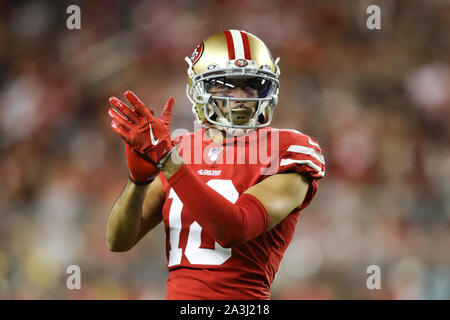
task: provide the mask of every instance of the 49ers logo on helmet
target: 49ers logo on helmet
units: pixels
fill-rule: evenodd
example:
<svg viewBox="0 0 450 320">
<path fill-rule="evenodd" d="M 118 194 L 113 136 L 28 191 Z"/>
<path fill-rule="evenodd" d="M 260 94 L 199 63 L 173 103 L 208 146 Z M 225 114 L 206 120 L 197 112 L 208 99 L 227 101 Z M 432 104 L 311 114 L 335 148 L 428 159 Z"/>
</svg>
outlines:
<svg viewBox="0 0 450 320">
<path fill-rule="evenodd" d="M 190 59 L 191 60 L 194 65 L 201 56 L 203 52 L 203 48 L 204 48 L 203 42 L 198 45 L 197 46 L 194 50 L 194 51 L 191 56 Z"/>
<path fill-rule="evenodd" d="M 248 64 L 247 60 L 243 59 L 238 59 L 236 60 L 235 60 L 234 64 L 239 67 L 244 67 L 248 65 Z"/>
</svg>

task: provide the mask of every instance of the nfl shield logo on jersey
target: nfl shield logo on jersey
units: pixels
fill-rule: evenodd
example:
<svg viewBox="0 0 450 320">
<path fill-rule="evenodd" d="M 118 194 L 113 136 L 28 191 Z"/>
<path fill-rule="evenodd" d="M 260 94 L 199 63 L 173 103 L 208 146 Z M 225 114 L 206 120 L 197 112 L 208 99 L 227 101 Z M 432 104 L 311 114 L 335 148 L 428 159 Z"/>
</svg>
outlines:
<svg viewBox="0 0 450 320">
<path fill-rule="evenodd" d="M 208 153 L 208 156 L 211 161 L 214 162 L 217 160 L 218 156 L 223 149 L 223 147 L 219 148 L 211 148 Z"/>
</svg>

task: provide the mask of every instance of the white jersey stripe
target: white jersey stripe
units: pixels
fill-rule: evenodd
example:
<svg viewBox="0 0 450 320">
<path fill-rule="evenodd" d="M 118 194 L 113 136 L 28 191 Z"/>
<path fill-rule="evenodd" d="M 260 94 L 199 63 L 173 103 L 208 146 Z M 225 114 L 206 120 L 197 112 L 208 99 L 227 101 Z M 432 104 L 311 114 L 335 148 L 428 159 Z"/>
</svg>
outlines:
<svg viewBox="0 0 450 320">
<path fill-rule="evenodd" d="M 323 177 L 325 173 L 325 171 L 322 171 L 320 167 L 315 164 L 310 160 L 304 160 L 286 159 L 282 159 L 280 163 L 280 166 L 284 166 L 289 165 L 294 163 L 301 164 L 305 164 L 311 168 L 315 169 L 318 173 L 318 175 L 322 176 Z"/>
<path fill-rule="evenodd" d="M 235 59 L 245 59 L 245 56 L 243 42 L 241 34 L 239 30 L 229 30 L 232 36 L 234 46 L 235 54 Z"/>
<path fill-rule="evenodd" d="M 320 150 L 320 146 L 318 144 L 311 140 L 311 138 L 308 138 L 308 143 L 311 145 L 318 147 Z"/>
<path fill-rule="evenodd" d="M 323 164 L 324 165 L 325 165 L 325 161 L 323 155 L 322 155 L 318 152 L 315 149 L 303 146 L 297 145 L 291 145 L 286 151 L 293 152 L 309 155 L 313 157 Z"/>
</svg>

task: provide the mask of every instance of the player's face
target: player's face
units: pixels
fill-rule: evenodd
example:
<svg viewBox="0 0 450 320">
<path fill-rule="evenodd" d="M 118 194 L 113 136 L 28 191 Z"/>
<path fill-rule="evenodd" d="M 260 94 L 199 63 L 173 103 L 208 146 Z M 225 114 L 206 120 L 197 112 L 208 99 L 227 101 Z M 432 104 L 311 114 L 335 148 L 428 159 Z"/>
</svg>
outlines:
<svg viewBox="0 0 450 320">
<path fill-rule="evenodd" d="M 258 91 L 261 81 L 255 78 L 251 79 L 245 78 L 234 78 L 232 79 L 223 77 L 211 81 L 208 90 L 208 92 L 215 96 L 235 98 L 258 98 Z M 216 103 L 218 107 L 227 120 L 230 121 L 229 108 L 231 109 L 232 122 L 237 125 L 244 125 L 252 118 L 257 108 L 257 101 L 249 101 L 229 100 L 229 106 L 226 100 L 216 99 Z"/>
</svg>

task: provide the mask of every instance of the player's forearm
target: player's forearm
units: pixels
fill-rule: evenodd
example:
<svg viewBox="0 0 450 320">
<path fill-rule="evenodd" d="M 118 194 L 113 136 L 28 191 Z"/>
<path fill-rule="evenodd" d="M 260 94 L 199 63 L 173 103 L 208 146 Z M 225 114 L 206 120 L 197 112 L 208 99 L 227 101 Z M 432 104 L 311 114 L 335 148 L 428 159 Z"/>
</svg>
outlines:
<svg viewBox="0 0 450 320">
<path fill-rule="evenodd" d="M 148 185 L 139 186 L 129 181 L 127 184 L 111 210 L 107 223 L 106 238 L 108 248 L 112 251 L 126 251 L 132 248 L 136 242 L 140 231 L 142 206 L 146 191 Z"/>
<path fill-rule="evenodd" d="M 223 247 L 230 247 L 239 245 L 252 239 L 266 230 L 268 223 L 267 212 L 261 203 L 253 196 L 249 194 L 242 194 L 234 204 L 204 183 L 189 166 L 173 165 L 169 164 L 166 177 L 170 185 L 174 189 L 184 206 L 190 210 L 195 216 L 195 219 L 207 234 L 211 237 Z"/>
</svg>

